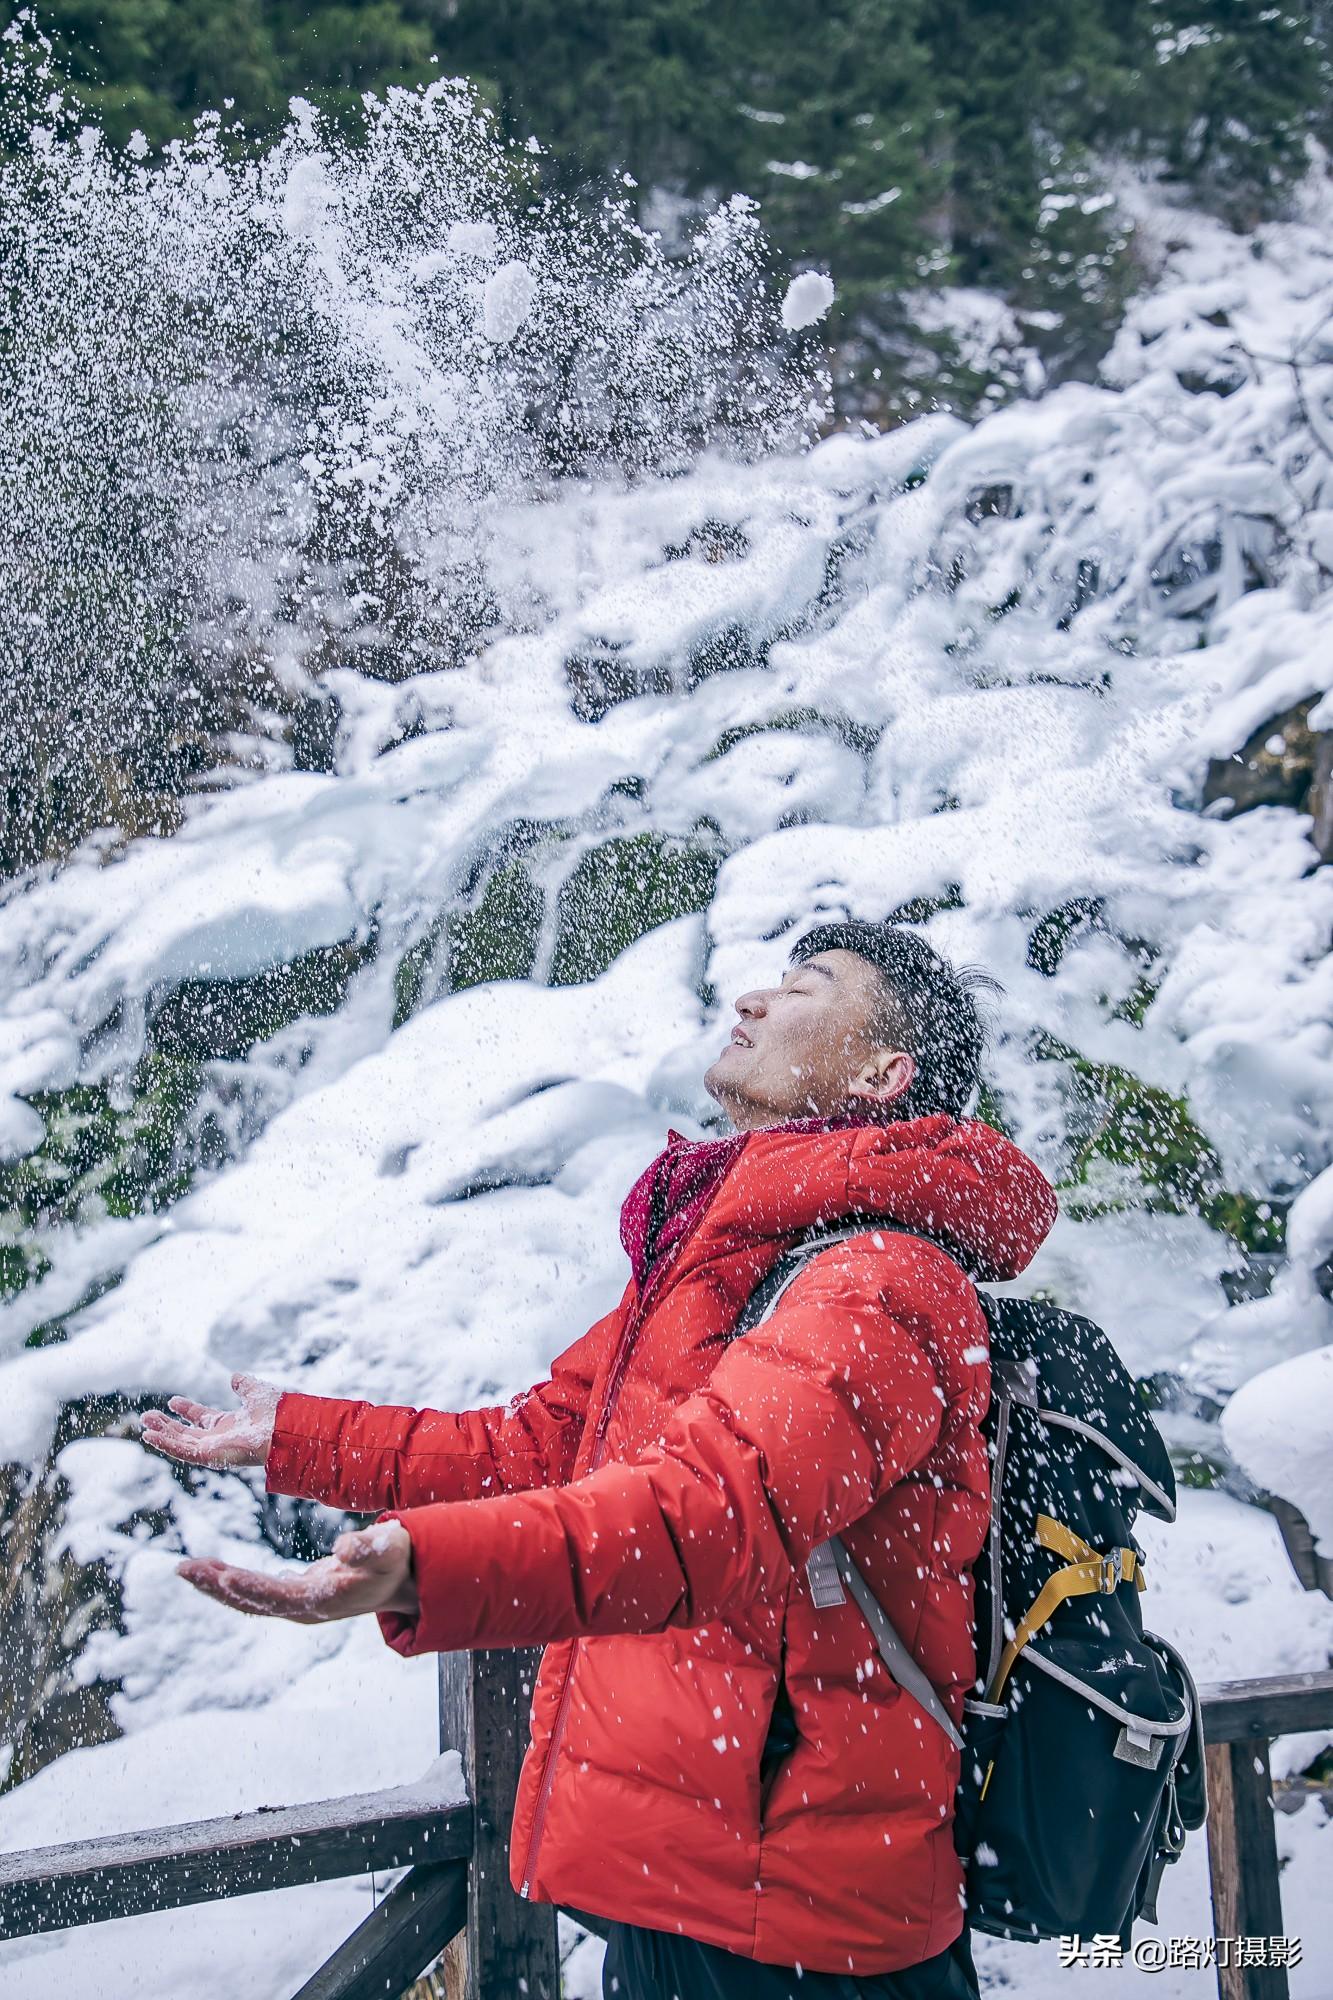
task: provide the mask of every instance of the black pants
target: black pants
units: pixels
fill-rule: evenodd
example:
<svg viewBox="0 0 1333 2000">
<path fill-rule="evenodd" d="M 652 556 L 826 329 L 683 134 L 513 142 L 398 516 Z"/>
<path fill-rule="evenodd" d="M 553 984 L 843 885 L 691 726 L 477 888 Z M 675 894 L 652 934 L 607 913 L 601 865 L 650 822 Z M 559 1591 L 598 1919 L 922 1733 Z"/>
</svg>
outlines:
<svg viewBox="0 0 1333 2000">
<path fill-rule="evenodd" d="M 615 1923 L 606 1928 L 607 1946 L 602 1988 L 604 2000 L 977 2000 L 978 1990 L 966 1929 L 949 1949 L 926 1962 L 896 1972 L 860 1977 L 771 1966 L 691 1939 Z"/>
</svg>

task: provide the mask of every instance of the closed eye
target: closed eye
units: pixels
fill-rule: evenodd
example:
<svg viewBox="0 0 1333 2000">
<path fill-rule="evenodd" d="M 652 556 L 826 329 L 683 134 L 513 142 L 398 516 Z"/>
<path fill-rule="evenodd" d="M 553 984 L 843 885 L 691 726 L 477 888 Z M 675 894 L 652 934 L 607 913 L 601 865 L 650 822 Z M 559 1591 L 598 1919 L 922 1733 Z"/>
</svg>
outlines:
<svg viewBox="0 0 1333 2000">
<path fill-rule="evenodd" d="M 836 977 L 831 969 L 821 964 L 815 959 L 797 969 L 795 980 L 807 982 L 803 984 L 795 983 L 788 987 L 786 981 L 790 974 L 784 976 L 780 989 L 786 993 L 798 992 L 808 996 L 818 989 L 809 982 L 823 979 L 828 985 L 837 985 Z"/>
</svg>

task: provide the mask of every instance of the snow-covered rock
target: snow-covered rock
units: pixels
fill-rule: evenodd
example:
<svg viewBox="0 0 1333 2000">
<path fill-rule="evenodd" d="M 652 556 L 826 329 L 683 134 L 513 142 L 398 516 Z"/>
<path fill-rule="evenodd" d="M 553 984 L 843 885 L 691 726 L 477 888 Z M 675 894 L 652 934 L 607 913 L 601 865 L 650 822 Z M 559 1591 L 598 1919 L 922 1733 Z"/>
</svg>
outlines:
<svg viewBox="0 0 1333 2000">
<path fill-rule="evenodd" d="M 1258 1485 L 1289 1501 L 1302 1512 L 1322 1553 L 1333 1559 L 1333 1349 L 1333 1344 L 1296 1356 L 1249 1379 L 1229 1403 L 1222 1418 L 1223 1435 L 1235 1459 Z"/>
</svg>

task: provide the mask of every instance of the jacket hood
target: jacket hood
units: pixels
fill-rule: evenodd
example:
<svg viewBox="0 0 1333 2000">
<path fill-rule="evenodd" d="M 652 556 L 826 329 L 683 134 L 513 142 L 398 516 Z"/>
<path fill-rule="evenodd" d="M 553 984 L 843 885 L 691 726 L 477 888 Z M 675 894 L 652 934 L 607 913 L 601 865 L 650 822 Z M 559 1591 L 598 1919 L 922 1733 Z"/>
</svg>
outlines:
<svg viewBox="0 0 1333 2000">
<path fill-rule="evenodd" d="M 994 1281 L 1013 1279 L 1025 1269 L 1051 1229 L 1059 1209 L 1054 1189 L 1040 1169 L 1010 1140 L 986 1124 L 938 1115 L 895 1123 L 809 1132 L 759 1130 L 749 1134 L 720 1191 L 710 1223 L 738 1241 L 794 1234 L 809 1227 L 861 1219 L 882 1219 L 936 1239 L 955 1253 L 973 1278 Z"/>
</svg>

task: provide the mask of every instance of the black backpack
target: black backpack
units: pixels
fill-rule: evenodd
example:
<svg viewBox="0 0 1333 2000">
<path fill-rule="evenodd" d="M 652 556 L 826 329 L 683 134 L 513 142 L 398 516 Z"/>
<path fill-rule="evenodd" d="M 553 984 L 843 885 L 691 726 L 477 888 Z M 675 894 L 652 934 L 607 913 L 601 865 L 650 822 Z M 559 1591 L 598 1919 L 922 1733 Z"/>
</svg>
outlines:
<svg viewBox="0 0 1333 2000">
<path fill-rule="evenodd" d="M 954 1836 L 966 1869 L 968 1921 L 979 1930 L 1014 1939 L 1114 1934 L 1127 1946 L 1135 1917 L 1155 1921 L 1159 1876 L 1207 1814 L 1200 1708 L 1192 1677 L 1174 1647 L 1143 1630 L 1139 1599 L 1146 1578 L 1131 1528 L 1140 1507 L 1169 1522 L 1175 1515 L 1175 1481 L 1165 1445 L 1107 1335 L 1091 1322 L 1047 1303 L 978 1292 L 990 1328 L 992 1400 L 984 1428 L 992 1465 L 992 1516 L 987 1545 L 974 1569 L 979 1682 L 966 1702 L 962 1735 L 901 1640 L 838 1536 L 812 1552 L 808 1581 L 818 1609 L 852 1596 L 868 1620 L 885 1666 L 963 1751 Z M 812 1231 L 779 1259 L 746 1305 L 735 1330 L 740 1335 L 760 1323 L 805 1264 L 829 1243 L 892 1226 L 874 1218 L 845 1229 Z"/>
</svg>

